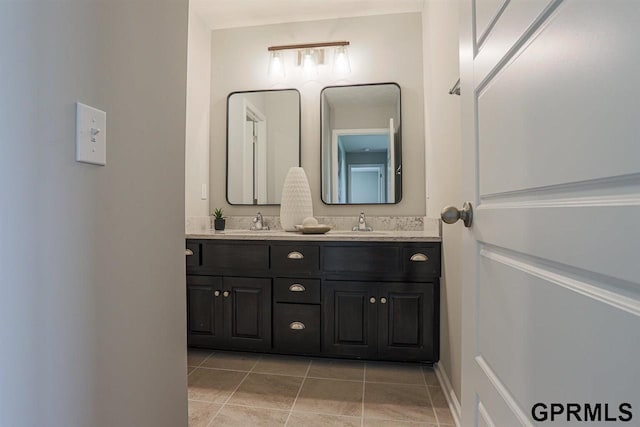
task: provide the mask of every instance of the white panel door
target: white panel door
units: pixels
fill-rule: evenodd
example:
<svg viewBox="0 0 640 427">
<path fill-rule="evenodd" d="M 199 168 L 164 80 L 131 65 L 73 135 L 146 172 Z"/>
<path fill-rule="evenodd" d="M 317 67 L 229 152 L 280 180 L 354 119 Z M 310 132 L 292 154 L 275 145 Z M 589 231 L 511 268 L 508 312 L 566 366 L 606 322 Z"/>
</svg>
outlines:
<svg viewBox="0 0 640 427">
<path fill-rule="evenodd" d="M 611 418 L 640 426 L 640 84 L 640 2 L 632 0 L 512 0 L 507 2 L 463 0 L 461 34 L 463 196 L 474 205 L 474 222 L 463 234 L 463 362 L 462 425 L 472 426 L 563 425 L 591 421 L 600 426 Z M 473 16 L 478 11 L 497 10 L 496 15 Z M 473 23 L 484 21 L 481 40 Z"/>
</svg>

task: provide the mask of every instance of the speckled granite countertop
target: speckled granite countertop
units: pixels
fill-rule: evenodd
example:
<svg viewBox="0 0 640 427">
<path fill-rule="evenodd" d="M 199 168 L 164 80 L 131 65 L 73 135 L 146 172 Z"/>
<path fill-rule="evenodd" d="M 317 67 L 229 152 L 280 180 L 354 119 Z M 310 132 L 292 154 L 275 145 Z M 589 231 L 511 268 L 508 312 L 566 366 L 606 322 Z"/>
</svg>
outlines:
<svg viewBox="0 0 640 427">
<path fill-rule="evenodd" d="M 243 230 L 232 230 L 219 231 L 209 230 L 200 230 L 192 232 L 187 232 L 186 237 L 188 239 L 242 240 L 258 240 L 262 241 L 266 240 L 317 241 L 379 241 L 383 242 L 387 241 L 412 242 L 440 242 L 441 238 L 432 232 L 424 231 L 394 231 L 389 230 L 366 232 L 358 232 L 339 230 L 332 230 L 325 234 L 304 234 L 296 232 L 286 232 L 281 230 L 255 231 Z"/>
</svg>

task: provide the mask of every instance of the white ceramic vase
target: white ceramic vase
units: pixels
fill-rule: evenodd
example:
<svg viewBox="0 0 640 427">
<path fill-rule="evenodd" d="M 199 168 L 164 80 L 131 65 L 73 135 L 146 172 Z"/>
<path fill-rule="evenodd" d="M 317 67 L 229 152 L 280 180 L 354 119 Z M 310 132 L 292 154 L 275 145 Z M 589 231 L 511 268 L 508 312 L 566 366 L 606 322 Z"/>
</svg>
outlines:
<svg viewBox="0 0 640 427">
<path fill-rule="evenodd" d="M 305 218 L 313 216 L 312 200 L 311 193 L 307 177 L 302 167 L 291 167 L 284 181 L 281 200 L 280 220 L 282 226 L 285 231 L 296 231 L 295 225 L 300 225 Z"/>
</svg>

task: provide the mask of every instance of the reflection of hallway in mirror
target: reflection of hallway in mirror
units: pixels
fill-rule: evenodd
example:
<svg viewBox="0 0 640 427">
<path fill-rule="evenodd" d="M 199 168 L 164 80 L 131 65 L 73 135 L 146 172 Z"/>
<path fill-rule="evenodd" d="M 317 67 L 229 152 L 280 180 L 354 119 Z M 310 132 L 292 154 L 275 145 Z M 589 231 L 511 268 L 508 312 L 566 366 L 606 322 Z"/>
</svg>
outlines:
<svg viewBox="0 0 640 427">
<path fill-rule="evenodd" d="M 386 197 L 384 185 L 385 184 L 384 173 L 385 165 L 379 164 L 377 165 L 349 165 L 349 187 L 347 199 L 349 203 L 386 203 Z"/>
<path fill-rule="evenodd" d="M 388 188 L 390 152 L 390 139 L 388 129 L 355 129 L 353 130 L 335 130 L 337 153 L 337 193 L 339 203 L 370 203 L 375 204 L 393 202 L 387 195 L 395 193 Z"/>
</svg>

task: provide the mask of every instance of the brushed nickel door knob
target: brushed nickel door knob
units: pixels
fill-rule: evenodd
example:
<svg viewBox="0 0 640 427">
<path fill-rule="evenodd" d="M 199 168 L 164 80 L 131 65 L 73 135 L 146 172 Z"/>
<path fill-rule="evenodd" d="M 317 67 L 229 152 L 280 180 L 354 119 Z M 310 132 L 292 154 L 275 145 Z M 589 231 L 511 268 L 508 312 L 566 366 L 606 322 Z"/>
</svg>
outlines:
<svg viewBox="0 0 640 427">
<path fill-rule="evenodd" d="M 387 303 L 387 299 L 384 297 L 380 298 L 380 300 L 381 304 L 385 304 Z"/>
<path fill-rule="evenodd" d="M 220 296 L 220 292 L 221 291 L 217 290 L 214 292 L 214 296 L 216 297 Z"/>
<path fill-rule="evenodd" d="M 224 297 L 228 297 L 230 295 L 229 291 L 224 291 L 223 294 Z"/>
<path fill-rule="evenodd" d="M 465 202 L 463 206 L 462 210 L 458 210 L 455 206 L 448 206 L 443 209 L 441 213 L 441 218 L 445 223 L 449 224 L 453 224 L 462 218 L 464 224 L 467 228 L 472 225 L 473 217 L 473 210 L 472 206 L 470 202 Z"/>
<path fill-rule="evenodd" d="M 376 298 L 375 297 L 371 297 L 370 299 L 370 303 L 373 304 L 376 302 Z"/>
</svg>

